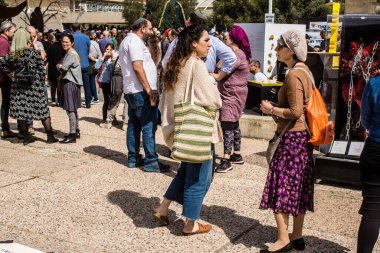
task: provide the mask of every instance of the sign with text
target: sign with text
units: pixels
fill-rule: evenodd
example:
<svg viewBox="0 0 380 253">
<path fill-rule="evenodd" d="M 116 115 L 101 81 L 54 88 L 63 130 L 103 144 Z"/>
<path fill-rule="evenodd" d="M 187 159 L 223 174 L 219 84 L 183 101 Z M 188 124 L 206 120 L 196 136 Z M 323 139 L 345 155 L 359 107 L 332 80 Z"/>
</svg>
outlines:
<svg viewBox="0 0 380 253">
<path fill-rule="evenodd" d="M 260 61 L 261 65 L 261 70 L 267 77 L 271 77 L 272 75 L 277 73 L 276 66 L 277 58 L 275 49 L 277 45 L 277 41 L 280 37 L 281 34 L 290 29 L 296 29 L 304 33 L 305 31 L 306 25 L 301 24 L 285 24 L 263 23 L 234 23 L 237 25 L 241 26 L 245 31 L 249 39 L 251 49 L 252 53 L 252 59 Z"/>
<path fill-rule="evenodd" d="M 317 31 L 324 30 L 328 31 L 328 33 L 331 29 L 331 23 L 328 24 L 327 22 L 310 22 L 309 25 L 309 30 Z M 339 22 L 338 26 L 338 30 L 341 31 L 342 27 L 342 22 Z"/>
<path fill-rule="evenodd" d="M 265 16 L 265 23 L 274 23 L 275 15 L 274 13 L 266 13 Z"/>
</svg>

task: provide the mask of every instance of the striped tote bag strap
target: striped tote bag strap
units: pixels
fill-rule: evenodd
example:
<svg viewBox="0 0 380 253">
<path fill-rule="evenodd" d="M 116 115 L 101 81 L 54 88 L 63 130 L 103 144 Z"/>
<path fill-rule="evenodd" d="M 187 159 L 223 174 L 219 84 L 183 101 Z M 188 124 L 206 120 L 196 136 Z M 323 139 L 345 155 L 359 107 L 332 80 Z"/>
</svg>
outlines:
<svg viewBox="0 0 380 253">
<path fill-rule="evenodd" d="M 192 60 L 190 67 L 189 75 L 188 76 L 186 86 L 185 93 L 184 102 L 187 102 L 188 98 L 189 90 L 191 85 L 191 94 L 190 101 L 193 106 L 194 102 L 194 85 L 192 83 L 193 70 L 195 61 L 196 60 Z"/>
</svg>

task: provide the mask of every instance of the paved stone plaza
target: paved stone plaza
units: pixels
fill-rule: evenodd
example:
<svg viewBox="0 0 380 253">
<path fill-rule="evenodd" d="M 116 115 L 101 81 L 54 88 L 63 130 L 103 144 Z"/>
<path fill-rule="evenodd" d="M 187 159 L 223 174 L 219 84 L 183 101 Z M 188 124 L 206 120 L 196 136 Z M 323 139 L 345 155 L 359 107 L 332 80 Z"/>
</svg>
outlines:
<svg viewBox="0 0 380 253">
<path fill-rule="evenodd" d="M 213 224 L 213 230 L 208 234 L 185 237 L 181 235 L 182 221 L 175 216 L 181 212 L 181 206 L 174 204 L 169 216 L 171 223 L 168 227 L 161 227 L 152 217 L 152 208 L 157 205 L 180 164 L 168 158 L 168 151 L 163 142 L 161 130 L 157 130 L 157 149 L 161 160 L 172 165 L 172 172 L 164 174 L 146 173 L 139 169 L 130 169 L 126 167 L 127 158 L 126 139 L 125 132 L 119 128 L 103 129 L 98 126 L 101 116 L 101 105 L 96 105 L 89 109 L 79 109 L 81 137 L 76 144 L 46 144 L 41 122 L 35 122 L 37 141 L 25 147 L 19 139 L 0 140 L 0 241 L 11 239 L 18 243 L 46 252 L 90 253 L 153 252 L 257 252 L 268 243 L 275 241 L 276 230 L 272 212 L 258 209 L 268 167 L 264 158 L 267 141 L 247 138 L 242 140 L 242 149 L 245 165 L 235 166 L 231 172 L 224 174 L 216 174 L 209 192 L 206 197 L 201 217 L 203 222 Z M 305 230 L 306 252 L 355 252 L 357 231 L 360 219 L 358 212 L 361 201 L 361 191 L 357 188 L 321 182 L 315 186 L 315 212 L 306 217 Z M 53 127 L 58 130 L 58 136 L 61 140 L 68 129 L 68 119 L 66 114 L 61 108 L 53 107 L 51 111 Z M 217 145 L 217 155 L 222 155 L 222 144 Z M 17 126 L 12 119 L 12 129 Z"/>
</svg>

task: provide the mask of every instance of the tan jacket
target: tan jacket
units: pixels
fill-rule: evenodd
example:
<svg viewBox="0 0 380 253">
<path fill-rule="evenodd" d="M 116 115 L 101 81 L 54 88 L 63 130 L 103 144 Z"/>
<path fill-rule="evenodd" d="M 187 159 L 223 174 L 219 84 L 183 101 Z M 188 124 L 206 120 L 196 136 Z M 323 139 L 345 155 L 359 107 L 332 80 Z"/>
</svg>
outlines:
<svg viewBox="0 0 380 253">
<path fill-rule="evenodd" d="M 190 71 L 191 62 L 195 61 L 193 72 L 193 80 L 195 101 L 206 107 L 214 107 L 218 109 L 222 106 L 222 101 L 216 85 L 213 85 L 210 78 L 204 62 L 200 59 L 196 57 L 190 57 L 183 68 L 180 71 L 174 90 L 166 91 L 164 90 L 160 100 L 159 107 L 161 114 L 161 125 L 163 136 L 166 144 L 171 150 L 173 143 L 175 122 L 174 117 L 174 104 L 176 104 L 185 101 L 184 95 L 185 93 L 187 79 Z M 222 140 L 222 133 L 217 116 L 215 119 L 213 135 L 213 143 L 216 143 Z"/>
<path fill-rule="evenodd" d="M 306 129 L 301 117 L 304 114 L 311 95 L 312 87 L 312 83 L 310 78 L 304 70 L 298 69 L 291 69 L 286 77 L 283 85 L 280 89 L 278 95 L 278 104 L 280 108 L 284 108 L 282 115 L 279 115 L 279 119 L 277 125 L 277 132 L 281 132 L 286 125 L 290 120 L 297 120 L 291 124 L 288 131 L 302 131 Z M 306 65 L 298 63 L 295 68 L 302 68 L 308 71 L 312 78 L 312 74 Z"/>
</svg>

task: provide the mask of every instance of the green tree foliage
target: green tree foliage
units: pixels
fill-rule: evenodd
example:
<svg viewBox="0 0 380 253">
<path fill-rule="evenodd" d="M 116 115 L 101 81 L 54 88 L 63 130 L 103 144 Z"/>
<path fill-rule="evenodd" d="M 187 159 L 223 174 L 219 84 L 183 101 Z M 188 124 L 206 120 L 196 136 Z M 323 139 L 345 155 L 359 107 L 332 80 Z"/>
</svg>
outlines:
<svg viewBox="0 0 380 253">
<path fill-rule="evenodd" d="M 6 4 L 4 0 L 0 0 L 0 6 L 6 6 Z M 5 20 L 1 19 L 0 18 L 0 23 Z"/>
<path fill-rule="evenodd" d="M 145 1 L 146 3 L 144 6 L 143 1 L 131 0 L 125 0 L 125 6 L 123 15 L 128 25 L 132 24 L 134 20 L 138 19 L 140 17 L 144 17 L 150 20 L 154 27 L 158 27 L 161 18 L 164 13 L 160 30 L 162 30 L 170 26 L 179 27 L 184 25 L 184 21 L 187 17 L 194 9 L 197 2 L 196 0 L 179 1 L 171 0 L 153 0 Z M 182 5 L 183 11 L 181 9 L 176 2 L 180 3 Z M 167 2 L 166 8 L 164 12 L 164 8 Z M 183 18 L 183 12 L 185 16 Z"/>
<path fill-rule="evenodd" d="M 217 30 L 226 30 L 230 29 L 235 22 L 238 23 L 252 22 L 252 16 L 253 4 L 248 0 L 218 0 L 213 2 L 213 14 L 212 21 L 216 26 Z"/>
<path fill-rule="evenodd" d="M 151 21 L 154 27 L 158 26 L 158 23 L 160 19 L 162 10 L 165 3 L 165 1 L 163 0 L 150 0 L 146 2 L 146 6 L 145 17 Z M 161 9 L 161 13 L 160 11 Z"/>
<path fill-rule="evenodd" d="M 145 12 L 145 7 L 142 0 L 125 0 L 124 2 L 125 8 L 124 6 L 123 16 L 126 21 L 127 25 L 131 25 L 133 22 L 139 18 L 144 16 Z"/>
<path fill-rule="evenodd" d="M 328 13 L 329 8 L 324 5 L 325 0 L 301 0 L 303 1 L 295 0 L 276 0 L 274 4 L 273 12 L 275 13 L 275 17 L 276 23 L 297 23 L 299 18 L 304 17 L 325 17 Z"/>
<path fill-rule="evenodd" d="M 216 0 L 214 3 L 214 9 L 212 18 L 212 22 L 216 25 L 218 31 L 229 29 L 234 23 L 247 22 L 251 23 L 264 22 L 265 13 L 268 13 L 268 0 Z M 299 18 L 305 17 L 309 18 L 318 17 L 322 17 L 326 18 L 327 14 L 331 14 L 331 7 L 324 6 L 325 0 L 273 0 L 273 13 L 275 13 L 275 23 L 297 23 Z M 341 13 L 344 13 L 344 0 L 341 0 Z"/>
<path fill-rule="evenodd" d="M 154 26 L 158 27 L 161 19 L 161 25 L 160 29 L 163 30 L 168 27 L 172 27 L 177 28 L 181 26 L 184 27 L 184 22 L 187 17 L 194 9 L 196 4 L 196 0 L 182 1 L 168 0 L 153 0 L 151 1 L 147 1 L 146 8 L 146 17 L 153 22 Z"/>
</svg>

